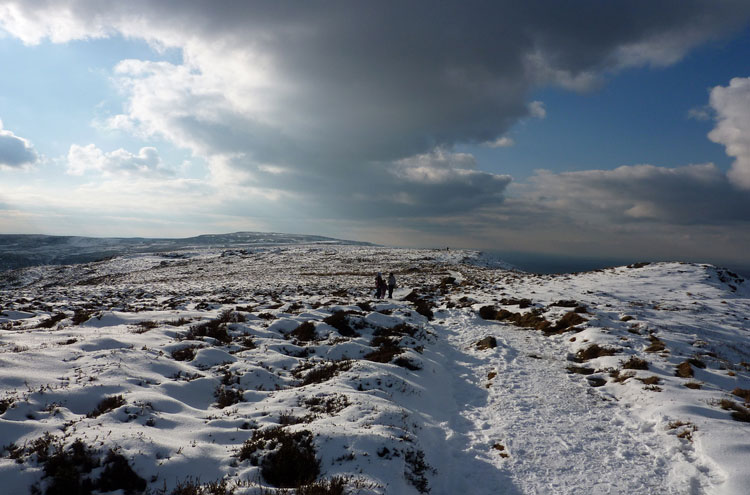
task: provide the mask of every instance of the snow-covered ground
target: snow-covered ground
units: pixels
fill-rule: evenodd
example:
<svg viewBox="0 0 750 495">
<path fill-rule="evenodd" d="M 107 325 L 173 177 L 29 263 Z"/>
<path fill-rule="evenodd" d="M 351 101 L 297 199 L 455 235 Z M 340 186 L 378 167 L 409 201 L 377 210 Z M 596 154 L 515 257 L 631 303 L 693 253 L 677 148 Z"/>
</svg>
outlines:
<svg viewBox="0 0 750 495">
<path fill-rule="evenodd" d="M 522 494 L 747 494 L 750 483 L 750 284 L 710 265 L 659 263 L 556 276 L 523 274 L 474 252 L 391 249 L 378 247 L 308 244 L 237 250 L 197 248 L 170 253 L 131 255 L 86 265 L 38 267 L 0 274 L 0 477 L 3 493 L 220 493 L 250 494 L 307 484 L 302 493 L 343 493 Z M 399 283 L 392 299 L 374 299 L 372 285 L 377 271 L 396 273 Z"/>
</svg>

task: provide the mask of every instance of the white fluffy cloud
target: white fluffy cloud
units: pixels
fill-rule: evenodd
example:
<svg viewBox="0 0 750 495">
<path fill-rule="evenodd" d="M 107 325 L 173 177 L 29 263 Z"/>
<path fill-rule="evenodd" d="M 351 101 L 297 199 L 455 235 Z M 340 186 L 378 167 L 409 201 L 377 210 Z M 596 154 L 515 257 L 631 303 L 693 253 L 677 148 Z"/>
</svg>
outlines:
<svg viewBox="0 0 750 495">
<path fill-rule="evenodd" d="M 15 169 L 33 165 L 40 159 L 34 148 L 28 140 L 16 135 L 11 131 L 3 129 L 3 124 L 0 119 L 0 168 Z"/>
<path fill-rule="evenodd" d="M 727 154 L 735 158 L 734 162 L 728 176 L 735 185 L 746 190 L 750 190 L 750 78 L 733 78 L 727 87 L 718 86 L 712 89 L 710 97 L 710 105 L 716 114 L 717 125 L 709 134 L 710 139 L 725 146 Z"/>
<path fill-rule="evenodd" d="M 164 165 L 156 149 L 152 147 L 145 147 L 140 149 L 137 155 L 121 149 L 106 153 L 101 150 L 93 144 L 82 146 L 74 144 L 70 147 L 67 158 L 68 164 L 67 172 L 72 175 L 82 175 L 87 172 L 99 172 L 105 175 L 127 175 L 140 176 L 173 175 L 173 171 Z"/>
</svg>

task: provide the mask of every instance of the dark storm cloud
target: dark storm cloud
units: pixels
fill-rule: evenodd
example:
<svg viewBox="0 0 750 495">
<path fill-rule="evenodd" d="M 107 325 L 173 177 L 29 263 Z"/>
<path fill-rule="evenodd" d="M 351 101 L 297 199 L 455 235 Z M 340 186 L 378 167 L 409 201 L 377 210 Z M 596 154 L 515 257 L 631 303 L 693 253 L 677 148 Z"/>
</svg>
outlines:
<svg viewBox="0 0 750 495">
<path fill-rule="evenodd" d="M 623 166 L 613 170 L 595 170 L 555 174 L 543 172 L 535 175 L 523 189 L 525 198 L 547 210 L 560 209 L 571 218 L 590 219 L 596 217 L 599 221 L 611 224 L 620 224 L 632 222 L 653 222 L 688 225 L 711 224 L 715 225 L 739 222 L 750 223 L 750 195 L 737 190 L 720 170 L 711 163 L 674 168 L 657 167 L 650 165 Z"/>
</svg>

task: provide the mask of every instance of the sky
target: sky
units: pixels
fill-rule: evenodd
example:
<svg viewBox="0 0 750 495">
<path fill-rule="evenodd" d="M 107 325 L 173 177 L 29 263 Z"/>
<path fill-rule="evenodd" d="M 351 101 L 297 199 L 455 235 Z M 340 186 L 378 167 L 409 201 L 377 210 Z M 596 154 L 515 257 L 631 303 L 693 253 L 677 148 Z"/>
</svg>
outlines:
<svg viewBox="0 0 750 495">
<path fill-rule="evenodd" d="M 370 2 L 174 1 L 0 0 L 0 233 L 37 233 L 67 235 L 170 237 L 252 230 L 326 235 L 398 246 L 446 246 L 576 257 L 705 261 L 730 265 L 747 264 L 750 218 L 750 5 L 744 0 L 526 1 Z"/>
</svg>

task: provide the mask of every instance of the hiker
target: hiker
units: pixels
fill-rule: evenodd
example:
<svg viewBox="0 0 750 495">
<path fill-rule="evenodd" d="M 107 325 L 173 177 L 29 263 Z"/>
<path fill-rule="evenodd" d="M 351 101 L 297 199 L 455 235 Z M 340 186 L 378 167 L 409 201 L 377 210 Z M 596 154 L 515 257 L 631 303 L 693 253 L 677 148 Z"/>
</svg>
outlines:
<svg viewBox="0 0 750 495">
<path fill-rule="evenodd" d="M 375 280 L 376 286 L 376 297 L 380 299 L 384 297 L 385 291 L 385 282 L 382 277 L 382 273 L 378 272 Z"/>
<path fill-rule="evenodd" d="M 388 298 L 392 298 L 393 291 L 396 286 L 396 279 L 392 271 L 389 275 L 387 284 L 388 292 Z"/>
</svg>

